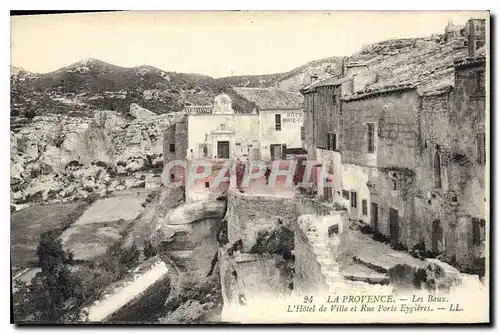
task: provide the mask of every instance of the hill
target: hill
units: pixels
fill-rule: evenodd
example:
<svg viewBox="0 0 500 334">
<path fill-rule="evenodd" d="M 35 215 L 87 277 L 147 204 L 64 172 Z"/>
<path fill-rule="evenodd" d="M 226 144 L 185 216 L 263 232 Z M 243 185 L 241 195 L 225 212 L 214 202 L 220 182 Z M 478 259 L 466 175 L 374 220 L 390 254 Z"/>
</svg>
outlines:
<svg viewBox="0 0 500 334">
<path fill-rule="evenodd" d="M 212 101 L 213 97 L 223 89 L 213 78 L 204 75 L 167 72 L 151 66 L 143 66 L 128 68 L 114 65 L 95 59 L 87 59 L 73 64 L 52 72 L 43 74 L 34 74 L 18 68 L 11 69 L 11 92 L 12 102 L 11 115 L 17 115 L 29 109 L 36 109 L 35 114 L 52 113 L 66 113 L 74 111 L 89 111 L 97 109 L 110 109 L 125 113 L 133 102 L 160 114 L 181 110 L 185 104 L 206 104 Z"/>
</svg>

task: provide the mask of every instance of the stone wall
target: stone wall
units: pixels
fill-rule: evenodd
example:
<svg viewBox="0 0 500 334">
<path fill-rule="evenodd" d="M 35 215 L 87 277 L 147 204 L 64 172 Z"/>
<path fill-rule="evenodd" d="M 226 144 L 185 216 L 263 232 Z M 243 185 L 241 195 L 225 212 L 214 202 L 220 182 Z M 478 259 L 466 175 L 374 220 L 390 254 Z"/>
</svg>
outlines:
<svg viewBox="0 0 500 334">
<path fill-rule="evenodd" d="M 293 198 L 288 198 L 269 196 L 257 196 L 240 193 L 230 189 L 228 196 L 228 204 L 226 218 L 228 222 L 228 233 L 229 241 L 232 245 L 241 239 L 244 252 L 249 252 L 252 247 L 255 243 L 259 232 L 273 229 L 281 224 L 289 228 L 293 226 L 298 216 L 297 209 Z"/>
<path fill-rule="evenodd" d="M 317 147 L 327 148 L 328 142 L 327 144 L 328 133 L 336 134 L 337 138 L 337 149 L 339 149 L 339 143 L 341 142 L 342 124 L 342 115 L 340 107 L 340 88 L 337 86 L 329 86 L 325 87 L 320 87 L 316 88 L 314 110 L 313 110 L 315 138 L 314 139 L 314 146 Z"/>
<path fill-rule="evenodd" d="M 298 294 L 325 292 L 335 288 L 335 285 L 343 280 L 340 274 L 340 265 L 336 260 L 341 256 L 342 248 L 348 246 L 347 232 L 348 228 L 346 212 L 336 212 L 329 216 L 305 215 L 300 216 L 294 230 L 295 234 L 295 250 L 294 248 L 295 262 L 294 289 Z"/>
<path fill-rule="evenodd" d="M 175 149 L 176 157 L 182 158 L 187 156 L 188 146 L 188 117 L 183 117 L 176 122 Z"/>
<path fill-rule="evenodd" d="M 397 166 L 409 168 L 415 168 L 415 157 L 417 142 L 417 120 L 419 101 L 416 91 L 404 91 L 364 99 L 347 101 L 343 102 L 342 107 L 343 119 L 342 158 L 343 162 L 356 164 L 364 166 L 373 166 L 384 167 Z M 374 123 L 374 153 L 368 153 L 368 136 L 367 123 Z"/>
<path fill-rule="evenodd" d="M 170 161 L 175 158 L 175 154 L 176 134 L 176 124 L 173 124 L 165 130 L 163 134 L 163 150 L 164 164 L 166 164 Z"/>
<path fill-rule="evenodd" d="M 308 159 L 313 160 L 317 157 L 315 156 L 316 152 L 315 142 L 314 112 L 314 99 L 315 93 L 305 93 L 304 96 L 304 118 L 303 125 L 304 129 L 303 148 L 307 150 L 308 154 Z"/>
</svg>

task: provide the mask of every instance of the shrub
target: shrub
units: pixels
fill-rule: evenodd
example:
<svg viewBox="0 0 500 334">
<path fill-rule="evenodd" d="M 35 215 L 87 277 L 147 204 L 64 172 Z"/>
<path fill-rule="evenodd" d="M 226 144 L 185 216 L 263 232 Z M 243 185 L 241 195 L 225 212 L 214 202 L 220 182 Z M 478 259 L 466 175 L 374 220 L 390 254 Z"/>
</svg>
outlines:
<svg viewBox="0 0 500 334">
<path fill-rule="evenodd" d="M 381 233 L 377 231 L 373 234 L 373 240 L 387 244 L 391 242 L 390 241 L 388 237 L 387 237 Z"/>
<path fill-rule="evenodd" d="M 224 219 L 221 223 L 219 230 L 217 233 L 217 240 L 220 246 L 221 245 L 226 245 L 229 241 L 228 236 L 228 232 L 227 221 L 225 220 Z"/>
<path fill-rule="evenodd" d="M 334 201 L 333 206 L 336 211 L 347 211 L 347 207 L 344 205 L 337 202 L 335 202 Z"/>
<path fill-rule="evenodd" d="M 427 272 L 425 269 L 421 268 L 420 268 L 415 271 L 413 280 L 413 284 L 416 289 L 421 289 L 422 285 L 422 283 L 426 283 L 427 279 Z"/>
<path fill-rule="evenodd" d="M 119 257 L 119 262 L 125 266 L 130 269 L 138 264 L 140 253 L 135 242 L 136 241 L 134 241 L 130 248 L 122 250 Z"/>
<path fill-rule="evenodd" d="M 156 256 L 157 253 L 150 240 L 146 240 L 144 246 L 143 253 L 146 259 L 148 259 L 154 256 Z"/>
<path fill-rule="evenodd" d="M 372 228 L 368 225 L 362 225 L 362 228 L 361 226 L 360 231 L 364 234 L 372 234 L 373 232 Z"/>
<path fill-rule="evenodd" d="M 234 243 L 228 250 L 228 254 L 231 255 L 232 255 L 237 251 L 241 251 L 243 246 L 242 244 L 242 240 L 240 239 Z"/>
<path fill-rule="evenodd" d="M 409 252 L 413 257 L 420 258 L 436 258 L 438 255 L 438 253 L 430 251 L 426 249 L 425 241 L 424 240 L 420 240 L 420 242 L 412 248 L 413 249 Z"/>
<path fill-rule="evenodd" d="M 394 250 L 401 251 L 406 251 L 408 250 L 407 247 L 402 244 L 403 243 L 398 242 L 395 244 L 391 245 L 391 246 Z"/>
<path fill-rule="evenodd" d="M 408 287 L 413 286 L 414 282 L 415 273 L 415 269 L 411 266 L 406 264 L 398 264 L 389 269 L 388 273 L 390 280 L 390 282 L 396 286 L 403 287 Z"/>
<path fill-rule="evenodd" d="M 271 231 L 262 231 L 258 232 L 256 243 L 251 247 L 250 253 L 253 253 L 266 254 L 264 253 L 281 255 L 285 259 L 291 259 L 292 255 L 292 251 L 294 248 L 294 233 L 285 226 L 279 226 L 278 228 Z"/>
</svg>

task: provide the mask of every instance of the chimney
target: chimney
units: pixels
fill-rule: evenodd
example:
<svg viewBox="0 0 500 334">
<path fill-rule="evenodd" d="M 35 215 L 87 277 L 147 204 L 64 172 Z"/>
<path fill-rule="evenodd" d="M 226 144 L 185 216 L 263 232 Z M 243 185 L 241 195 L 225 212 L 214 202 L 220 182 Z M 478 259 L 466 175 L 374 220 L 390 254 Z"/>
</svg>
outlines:
<svg viewBox="0 0 500 334">
<path fill-rule="evenodd" d="M 468 23 L 469 28 L 468 37 L 468 56 L 470 57 L 474 57 L 475 52 L 476 48 L 476 34 L 474 21 L 471 18 Z"/>
<path fill-rule="evenodd" d="M 350 63 L 346 65 L 346 76 L 353 76 L 358 74 L 362 72 L 367 70 L 367 68 L 368 68 L 366 64 L 360 64 L 359 62 L 351 61 Z"/>
</svg>

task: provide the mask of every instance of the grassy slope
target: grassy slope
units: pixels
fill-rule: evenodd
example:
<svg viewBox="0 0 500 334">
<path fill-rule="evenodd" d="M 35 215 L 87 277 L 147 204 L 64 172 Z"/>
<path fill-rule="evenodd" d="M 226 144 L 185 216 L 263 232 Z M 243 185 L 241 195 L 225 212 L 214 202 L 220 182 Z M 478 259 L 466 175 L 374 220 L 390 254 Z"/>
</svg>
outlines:
<svg viewBox="0 0 500 334">
<path fill-rule="evenodd" d="M 69 220 L 73 220 L 72 215 L 80 213 L 81 204 L 78 201 L 73 203 L 42 205 L 34 205 L 11 215 L 11 257 L 13 266 L 20 266 L 36 260 L 36 251 L 39 241 L 39 236 L 44 232 L 62 227 L 67 224 Z"/>
</svg>

